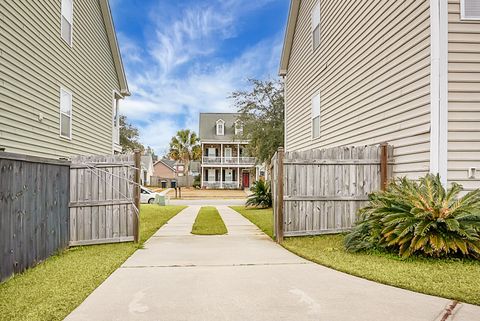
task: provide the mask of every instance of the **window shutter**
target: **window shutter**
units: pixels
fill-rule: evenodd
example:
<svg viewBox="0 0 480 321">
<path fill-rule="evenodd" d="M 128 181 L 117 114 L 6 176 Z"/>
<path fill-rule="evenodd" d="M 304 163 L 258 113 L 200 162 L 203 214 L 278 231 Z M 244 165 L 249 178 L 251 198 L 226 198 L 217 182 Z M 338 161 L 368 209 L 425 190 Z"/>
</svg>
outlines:
<svg viewBox="0 0 480 321">
<path fill-rule="evenodd" d="M 462 14 L 462 19 L 465 19 L 480 20 L 480 0 L 463 0 L 462 2 L 462 6 L 461 10 Z"/>
</svg>

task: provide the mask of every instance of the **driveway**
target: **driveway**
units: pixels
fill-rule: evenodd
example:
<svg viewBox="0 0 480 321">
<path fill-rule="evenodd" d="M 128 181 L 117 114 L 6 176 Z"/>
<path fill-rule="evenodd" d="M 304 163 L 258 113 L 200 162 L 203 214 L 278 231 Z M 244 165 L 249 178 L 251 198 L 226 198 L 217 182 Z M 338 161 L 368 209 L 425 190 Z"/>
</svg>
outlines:
<svg viewBox="0 0 480 321">
<path fill-rule="evenodd" d="M 302 259 L 279 246 L 247 220 L 226 206 L 217 206 L 228 229 L 228 236 L 198 236 L 189 234 L 200 206 L 191 206 L 180 213 L 154 235 L 145 245 L 145 249 L 137 251 L 77 308 L 65 320 L 198 320 L 294 320 L 355 321 L 460 320 L 471 321 L 480 320 L 480 307 L 466 304 L 457 304 L 452 316 L 442 319 L 452 301 L 379 284 L 329 269 Z"/>
</svg>

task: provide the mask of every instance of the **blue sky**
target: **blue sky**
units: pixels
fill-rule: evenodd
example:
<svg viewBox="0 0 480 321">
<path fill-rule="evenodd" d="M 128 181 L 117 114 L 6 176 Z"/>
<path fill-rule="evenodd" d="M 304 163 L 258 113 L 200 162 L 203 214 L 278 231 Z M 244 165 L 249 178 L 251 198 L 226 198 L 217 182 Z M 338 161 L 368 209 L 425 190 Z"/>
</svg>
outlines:
<svg viewBox="0 0 480 321">
<path fill-rule="evenodd" d="M 232 91 L 245 88 L 247 79 L 252 78 L 264 79 L 276 77 L 277 73 L 288 9 L 288 0 L 192 0 L 188 1 L 166 0 L 110 0 L 120 47 L 130 89 L 133 95 L 121 102 L 121 112 L 139 128 L 142 143 L 152 146 L 160 156 L 167 151 L 170 139 L 178 129 L 189 128 L 198 131 L 198 112 L 235 112 L 232 102 L 228 97 Z"/>
</svg>

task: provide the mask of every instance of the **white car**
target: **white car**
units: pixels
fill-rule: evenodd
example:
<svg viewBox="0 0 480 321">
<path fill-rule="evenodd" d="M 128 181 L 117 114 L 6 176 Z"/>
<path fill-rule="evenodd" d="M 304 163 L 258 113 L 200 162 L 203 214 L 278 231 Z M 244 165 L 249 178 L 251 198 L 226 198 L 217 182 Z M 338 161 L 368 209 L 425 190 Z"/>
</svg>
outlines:
<svg viewBox="0 0 480 321">
<path fill-rule="evenodd" d="M 141 188 L 140 201 L 142 203 L 144 203 L 153 204 L 155 199 L 156 195 L 160 195 L 160 193 L 154 192 L 142 186 Z"/>
</svg>

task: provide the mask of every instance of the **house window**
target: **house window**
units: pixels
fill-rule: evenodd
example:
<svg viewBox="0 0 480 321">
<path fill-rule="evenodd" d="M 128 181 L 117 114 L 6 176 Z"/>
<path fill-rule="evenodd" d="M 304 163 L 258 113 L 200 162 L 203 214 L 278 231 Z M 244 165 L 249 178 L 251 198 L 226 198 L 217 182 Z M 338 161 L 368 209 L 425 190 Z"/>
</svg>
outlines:
<svg viewBox="0 0 480 321">
<path fill-rule="evenodd" d="M 226 147 L 224 151 L 224 154 L 225 158 L 229 159 L 232 158 L 232 148 L 230 147 Z"/>
<path fill-rule="evenodd" d="M 71 47 L 72 45 L 73 23 L 73 0 L 62 0 L 61 5 L 61 36 Z"/>
<path fill-rule="evenodd" d="M 318 138 L 320 135 L 320 94 L 316 94 L 312 99 L 311 107 L 312 107 L 311 113 L 312 123 L 312 138 Z"/>
<path fill-rule="evenodd" d="M 216 178 L 216 170 L 214 169 L 208 169 L 208 177 L 207 181 L 211 182 L 215 182 Z"/>
<path fill-rule="evenodd" d="M 60 88 L 60 136 L 71 139 L 72 114 L 72 93 L 64 88 Z"/>
<path fill-rule="evenodd" d="M 235 123 L 235 135 L 242 135 L 243 133 L 243 125 L 240 120 L 237 120 Z"/>
<path fill-rule="evenodd" d="M 312 32 L 313 50 L 315 50 L 320 44 L 320 3 L 318 0 L 311 13 L 312 25 Z"/>
<path fill-rule="evenodd" d="M 220 120 L 217 120 L 216 125 L 216 135 L 223 136 L 224 134 L 224 127 L 225 123 L 222 119 L 218 119 Z"/>
<path fill-rule="evenodd" d="M 119 105 L 120 99 L 116 97 L 114 97 L 113 106 L 113 139 L 115 144 L 119 144 L 120 143 L 119 140 L 120 135 L 119 134 L 120 123 L 119 118 Z"/>
<path fill-rule="evenodd" d="M 233 173 L 232 169 L 226 169 L 225 172 L 225 181 L 228 182 L 232 182 L 233 180 Z"/>
<path fill-rule="evenodd" d="M 461 3 L 461 19 L 464 20 L 480 20 L 480 0 L 462 0 Z"/>
<path fill-rule="evenodd" d="M 208 156 L 209 158 L 213 158 L 216 157 L 216 148 L 208 148 Z"/>
</svg>

